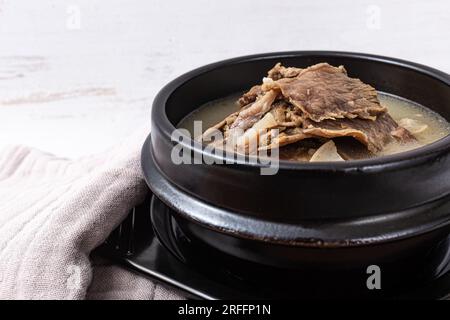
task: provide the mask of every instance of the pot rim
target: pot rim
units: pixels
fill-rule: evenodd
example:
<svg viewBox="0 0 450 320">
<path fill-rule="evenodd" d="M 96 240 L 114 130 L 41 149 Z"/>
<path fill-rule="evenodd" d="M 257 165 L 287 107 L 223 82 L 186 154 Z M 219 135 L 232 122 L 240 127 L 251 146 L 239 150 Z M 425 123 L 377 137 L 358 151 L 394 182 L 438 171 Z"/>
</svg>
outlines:
<svg viewBox="0 0 450 320">
<path fill-rule="evenodd" d="M 369 61 L 375 61 L 405 68 L 421 73 L 438 80 L 450 87 L 450 75 L 436 69 L 416 63 L 394 58 L 371 54 L 339 51 L 287 51 L 248 55 L 220 61 L 197 68 L 178 77 L 164 86 L 154 99 L 152 110 L 152 121 L 157 124 L 161 134 L 170 142 L 172 133 L 176 128 L 170 121 L 165 110 L 167 101 L 177 89 L 192 79 L 210 71 L 227 66 L 250 62 L 256 60 L 296 57 L 310 55 L 328 57 L 343 57 Z M 324 172 L 338 172 L 369 171 L 373 173 L 394 169 L 409 167 L 414 164 L 426 161 L 430 158 L 436 157 L 450 150 L 450 135 L 437 141 L 419 148 L 397 154 L 377 157 L 369 159 L 340 162 L 327 162 L 305 163 L 283 160 L 279 160 L 279 170 L 286 170 L 317 171 Z M 209 158 L 233 163 L 238 166 L 260 168 L 264 166 L 258 162 L 250 162 L 243 160 L 231 158 L 226 155 L 220 156 L 208 150 L 192 139 L 189 138 L 179 142 L 185 150 L 197 154 L 201 154 Z"/>
</svg>

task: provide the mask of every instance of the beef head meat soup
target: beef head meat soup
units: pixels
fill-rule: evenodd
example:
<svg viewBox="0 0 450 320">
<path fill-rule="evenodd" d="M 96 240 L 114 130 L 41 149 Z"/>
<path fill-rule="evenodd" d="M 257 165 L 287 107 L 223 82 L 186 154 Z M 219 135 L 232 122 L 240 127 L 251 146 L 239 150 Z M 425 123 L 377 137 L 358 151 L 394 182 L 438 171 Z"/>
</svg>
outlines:
<svg viewBox="0 0 450 320">
<path fill-rule="evenodd" d="M 201 136 L 204 143 L 214 143 L 215 146 L 223 148 L 231 146 L 236 152 L 251 154 L 264 150 L 279 149 L 281 159 L 296 161 L 341 161 L 362 159 L 392 154 L 413 149 L 436 141 L 450 134 L 450 125 L 444 118 L 424 107 L 403 99 L 383 93 L 357 79 L 349 77 L 343 66 L 335 67 L 324 62 L 304 69 L 292 67 L 283 67 L 280 63 L 269 71 L 267 77 L 263 78 L 262 84 L 256 85 L 242 95 L 235 95 L 207 103 L 181 121 L 179 127 L 187 129 L 193 133 L 194 121 L 201 120 L 203 128 L 207 128 Z"/>
</svg>

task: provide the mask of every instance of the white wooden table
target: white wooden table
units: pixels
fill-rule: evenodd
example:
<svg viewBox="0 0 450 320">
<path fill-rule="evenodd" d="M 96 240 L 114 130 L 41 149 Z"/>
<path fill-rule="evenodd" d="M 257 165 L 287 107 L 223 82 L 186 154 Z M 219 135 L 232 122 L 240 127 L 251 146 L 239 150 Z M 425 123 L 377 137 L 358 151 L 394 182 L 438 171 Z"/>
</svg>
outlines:
<svg viewBox="0 0 450 320">
<path fill-rule="evenodd" d="M 19 143 L 34 146 L 62 156 L 75 157 L 105 148 L 138 127 L 148 126 L 152 99 L 160 87 L 176 76 L 193 68 L 218 60 L 240 55 L 273 51 L 319 49 L 367 52 L 402 58 L 426 64 L 450 73 L 450 0 L 332 1 L 319 0 L 309 1 L 232 0 L 222 1 L 194 0 L 190 1 L 146 0 L 0 0 L 0 146 Z"/>
</svg>

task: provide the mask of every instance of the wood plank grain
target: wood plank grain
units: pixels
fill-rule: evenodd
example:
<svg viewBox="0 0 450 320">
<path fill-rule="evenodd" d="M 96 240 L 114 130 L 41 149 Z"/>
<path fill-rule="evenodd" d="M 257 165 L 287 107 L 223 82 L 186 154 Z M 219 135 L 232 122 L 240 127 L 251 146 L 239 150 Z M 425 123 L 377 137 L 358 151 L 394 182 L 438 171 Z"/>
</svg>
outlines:
<svg viewBox="0 0 450 320">
<path fill-rule="evenodd" d="M 443 0 L 419 1 L 370 1 L 288 1 L 278 2 L 266 0 L 228 1 L 122 0 L 39 0 L 0 0 L 0 146 L 11 143 L 29 144 L 64 156 L 75 157 L 107 147 L 137 128 L 148 126 L 151 101 L 159 88 L 176 76 L 195 67 L 221 59 L 251 53 L 288 50 L 325 49 L 367 52 L 393 56 L 423 63 L 450 72 L 448 31 L 450 27 L 450 2 Z"/>
</svg>

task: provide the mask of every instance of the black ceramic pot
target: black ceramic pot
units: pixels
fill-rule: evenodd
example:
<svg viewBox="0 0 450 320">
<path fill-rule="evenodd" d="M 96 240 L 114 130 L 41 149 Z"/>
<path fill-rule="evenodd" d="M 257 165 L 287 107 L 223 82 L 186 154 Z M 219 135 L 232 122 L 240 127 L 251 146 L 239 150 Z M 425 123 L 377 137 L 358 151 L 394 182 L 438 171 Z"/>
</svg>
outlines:
<svg viewBox="0 0 450 320">
<path fill-rule="evenodd" d="M 425 269 L 432 270 L 432 278 L 446 272 L 450 223 L 450 136 L 414 151 L 367 160 L 322 164 L 281 162 L 277 175 L 261 176 L 259 164 L 238 163 L 209 165 L 203 164 L 174 164 L 170 157 L 175 142 L 171 141 L 171 134 L 181 119 L 206 102 L 244 90 L 259 82 L 269 69 L 279 61 L 288 66 L 304 67 L 321 62 L 345 66 L 351 77 L 356 77 L 382 91 L 414 101 L 437 112 L 450 121 L 450 76 L 432 68 L 396 59 L 364 54 L 339 52 L 299 51 L 248 56 L 215 63 L 192 71 L 176 79 L 164 87 L 155 99 L 152 112 L 152 132 L 142 150 L 142 165 L 149 187 L 160 201 L 170 208 L 178 227 L 190 238 L 229 255 L 245 260 L 287 269 L 328 268 L 333 270 L 362 268 L 371 264 L 383 265 L 394 273 L 413 264 L 412 273 L 418 274 Z M 192 142 L 184 141 L 183 146 L 191 156 L 202 154 L 213 159 L 218 157 L 206 152 Z"/>
</svg>

